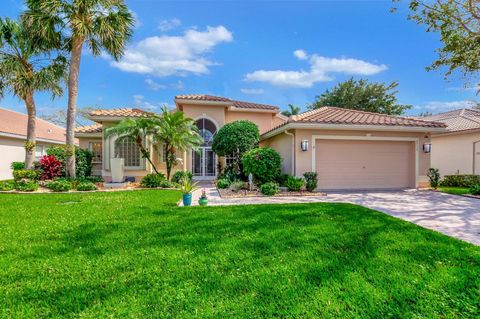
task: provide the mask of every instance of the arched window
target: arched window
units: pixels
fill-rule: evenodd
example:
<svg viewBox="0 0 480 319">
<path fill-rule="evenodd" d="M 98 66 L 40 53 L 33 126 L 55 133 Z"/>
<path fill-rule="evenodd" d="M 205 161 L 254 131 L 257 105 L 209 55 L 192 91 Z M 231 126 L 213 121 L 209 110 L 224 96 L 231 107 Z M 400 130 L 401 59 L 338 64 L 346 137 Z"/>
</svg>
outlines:
<svg viewBox="0 0 480 319">
<path fill-rule="evenodd" d="M 213 137 L 216 132 L 216 127 L 214 123 L 210 120 L 205 118 L 201 118 L 196 121 L 197 127 L 198 127 L 200 136 L 203 138 L 203 142 L 202 146 L 210 146 L 212 145 Z"/>
</svg>

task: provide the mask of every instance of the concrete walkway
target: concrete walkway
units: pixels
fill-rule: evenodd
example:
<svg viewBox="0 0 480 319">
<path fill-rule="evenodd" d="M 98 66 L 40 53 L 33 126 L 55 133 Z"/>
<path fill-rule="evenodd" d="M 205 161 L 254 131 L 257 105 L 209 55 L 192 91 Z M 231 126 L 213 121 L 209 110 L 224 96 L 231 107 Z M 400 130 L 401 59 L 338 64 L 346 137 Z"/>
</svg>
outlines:
<svg viewBox="0 0 480 319">
<path fill-rule="evenodd" d="M 325 196 L 285 197 L 259 197 L 237 198 L 221 198 L 213 186 L 208 184 L 203 186 L 193 194 L 193 205 L 198 205 L 198 199 L 203 188 L 208 196 L 210 206 L 225 205 L 270 204 L 327 202 L 346 202 L 361 205 L 393 216 L 465 241 L 475 244 L 480 246 L 480 199 L 471 198 L 430 191 L 411 190 L 390 192 L 357 192 L 329 193 Z"/>
</svg>

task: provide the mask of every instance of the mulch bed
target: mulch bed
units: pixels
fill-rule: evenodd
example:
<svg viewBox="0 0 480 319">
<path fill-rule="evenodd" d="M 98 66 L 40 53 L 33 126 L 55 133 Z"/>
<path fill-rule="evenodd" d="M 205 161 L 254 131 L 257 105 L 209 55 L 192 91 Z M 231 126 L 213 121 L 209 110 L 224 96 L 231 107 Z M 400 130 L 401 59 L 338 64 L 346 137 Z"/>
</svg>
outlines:
<svg viewBox="0 0 480 319">
<path fill-rule="evenodd" d="M 250 191 L 248 190 L 240 190 L 236 192 L 229 189 L 217 189 L 219 193 L 221 198 L 230 198 L 253 197 L 271 197 L 273 196 L 266 196 L 262 194 L 257 190 Z M 280 192 L 273 197 L 281 197 L 304 196 L 326 196 L 326 193 L 316 192 L 308 192 L 304 191 L 296 192 L 290 192 Z"/>
</svg>

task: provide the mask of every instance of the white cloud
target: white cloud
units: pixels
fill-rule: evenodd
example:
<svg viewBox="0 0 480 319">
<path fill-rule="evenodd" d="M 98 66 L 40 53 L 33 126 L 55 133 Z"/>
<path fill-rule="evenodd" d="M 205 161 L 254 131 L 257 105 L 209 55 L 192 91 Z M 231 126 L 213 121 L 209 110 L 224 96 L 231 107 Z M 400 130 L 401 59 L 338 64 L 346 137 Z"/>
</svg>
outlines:
<svg viewBox="0 0 480 319">
<path fill-rule="evenodd" d="M 166 86 L 158 83 L 153 80 L 149 78 L 148 77 L 145 81 L 145 82 L 149 88 L 150 89 L 154 91 L 158 91 L 158 90 L 166 88 Z"/>
<path fill-rule="evenodd" d="M 146 101 L 145 102 L 145 97 L 142 95 L 134 95 L 133 98 L 133 103 L 136 108 L 138 108 L 149 111 L 152 111 L 156 109 L 161 105 L 157 103 L 153 103 Z"/>
<path fill-rule="evenodd" d="M 475 101 L 471 100 L 462 100 L 458 101 L 431 101 L 422 106 L 418 106 L 414 107 L 417 109 L 424 110 L 434 113 L 439 113 L 456 109 L 468 108 L 472 108 L 473 107 L 477 104 Z"/>
<path fill-rule="evenodd" d="M 171 86 L 173 89 L 180 90 L 184 90 L 185 88 L 184 82 L 180 80 L 176 81 L 178 82 L 172 84 Z"/>
<path fill-rule="evenodd" d="M 245 80 L 251 82 L 256 81 L 269 83 L 276 86 L 306 88 L 312 87 L 316 82 L 325 82 L 334 80 L 331 74 L 336 73 L 340 73 L 350 75 L 373 75 L 381 72 L 387 70 L 387 66 L 383 64 L 375 64 L 358 59 L 348 58 L 331 58 L 320 56 L 315 54 L 309 55 L 304 50 L 296 50 L 293 55 L 301 60 L 307 60 L 310 65 L 310 69 L 306 71 L 304 70 L 295 71 L 275 70 L 259 70 L 246 74 Z"/>
<path fill-rule="evenodd" d="M 224 42 L 230 42 L 234 39 L 232 33 L 223 26 L 217 27 L 209 27 L 204 31 L 200 31 L 193 29 L 189 29 L 181 36 L 157 36 L 146 38 L 135 44 L 127 49 L 122 60 L 118 62 L 111 60 L 111 65 L 124 71 L 145 74 L 149 74 L 160 77 L 164 77 L 174 75 L 185 75 L 189 73 L 197 74 L 205 74 L 209 72 L 208 66 L 216 64 L 203 56 L 210 51 L 217 45 Z"/>
<path fill-rule="evenodd" d="M 240 91 L 245 94 L 256 95 L 260 95 L 264 93 L 264 91 L 263 89 L 247 88 L 244 88 L 240 89 Z"/>
<path fill-rule="evenodd" d="M 165 32 L 176 28 L 180 26 L 182 21 L 176 18 L 172 18 L 174 19 L 164 20 L 160 21 L 158 25 L 158 29 L 163 32 Z"/>
</svg>

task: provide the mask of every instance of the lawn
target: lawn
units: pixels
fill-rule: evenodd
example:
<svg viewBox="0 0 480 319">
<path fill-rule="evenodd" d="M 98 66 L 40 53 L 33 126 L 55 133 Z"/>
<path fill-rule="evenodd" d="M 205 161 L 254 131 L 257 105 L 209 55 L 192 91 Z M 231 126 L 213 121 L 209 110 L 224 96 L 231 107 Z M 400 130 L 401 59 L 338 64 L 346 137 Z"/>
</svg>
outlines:
<svg viewBox="0 0 480 319">
<path fill-rule="evenodd" d="M 250 206 L 177 208 L 174 203 L 180 198 L 179 192 L 150 190 L 102 193 L 72 194 L 0 195 L 0 318 L 114 318 L 189 318 L 193 317 L 238 318 L 272 317 L 333 318 L 478 318 L 480 303 L 480 248 L 368 209 L 348 204 L 254 205 Z"/>
<path fill-rule="evenodd" d="M 457 187 L 440 187 L 437 189 L 441 192 L 447 193 L 449 194 L 460 195 L 469 194 L 469 188 Z"/>
</svg>

